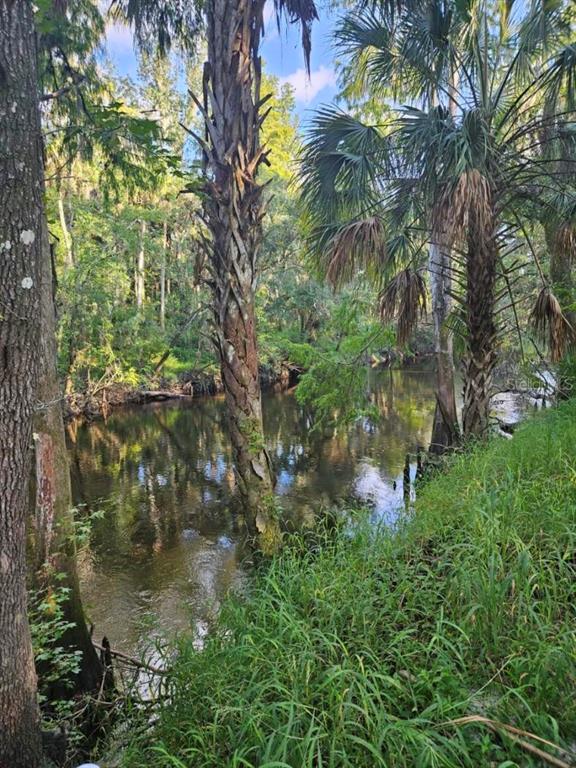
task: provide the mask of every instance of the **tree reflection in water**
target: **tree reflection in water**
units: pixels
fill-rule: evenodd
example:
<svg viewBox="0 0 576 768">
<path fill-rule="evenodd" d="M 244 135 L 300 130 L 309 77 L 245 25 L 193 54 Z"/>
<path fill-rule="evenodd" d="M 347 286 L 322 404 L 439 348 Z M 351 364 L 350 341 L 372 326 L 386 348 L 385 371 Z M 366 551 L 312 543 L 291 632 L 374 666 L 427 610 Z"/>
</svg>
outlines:
<svg viewBox="0 0 576 768">
<path fill-rule="evenodd" d="M 213 398 L 184 403 L 164 404 L 117 411 L 105 422 L 75 425 L 69 429 L 75 502 L 85 515 L 103 508 L 104 517 L 94 520 L 89 545 L 81 553 L 79 563 L 84 596 L 98 637 L 105 633 L 119 650 L 139 653 L 148 642 L 162 632 L 194 628 L 199 638 L 206 632 L 226 591 L 243 584 L 243 522 L 235 507 L 234 478 L 231 447 L 228 440 L 223 399 Z M 277 475 L 277 491 L 289 527 L 310 524 L 323 507 L 350 496 L 370 505 L 375 516 L 390 522 L 402 507 L 402 472 L 405 455 L 428 443 L 434 407 L 434 373 L 407 370 L 381 373 L 372 377 L 371 399 L 381 416 L 375 423 L 365 418 L 346 428 L 320 433 L 310 430 L 310 417 L 291 394 L 269 394 L 264 397 L 265 432 Z"/>
</svg>

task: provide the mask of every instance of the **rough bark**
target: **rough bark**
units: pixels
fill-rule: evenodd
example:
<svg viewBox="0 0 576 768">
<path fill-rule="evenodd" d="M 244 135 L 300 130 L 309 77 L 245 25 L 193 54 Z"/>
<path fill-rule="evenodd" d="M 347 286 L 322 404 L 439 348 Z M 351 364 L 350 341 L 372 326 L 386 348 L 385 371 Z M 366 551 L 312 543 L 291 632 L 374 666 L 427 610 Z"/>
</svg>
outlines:
<svg viewBox="0 0 576 768">
<path fill-rule="evenodd" d="M 498 252 L 492 225 L 483 236 L 478 236 L 478 229 L 472 223 L 468 237 L 467 258 L 467 298 L 465 310 L 467 331 L 467 350 L 464 362 L 464 398 L 462 418 L 464 434 L 468 436 L 485 437 L 489 428 L 490 400 L 492 392 L 492 378 L 497 356 L 497 332 L 494 314 L 495 308 L 495 294 Z"/>
<path fill-rule="evenodd" d="M 204 104 L 198 103 L 205 120 L 205 140 L 200 139 L 204 154 L 207 201 L 205 207 L 205 219 L 211 234 L 211 242 L 208 252 L 214 303 L 216 334 L 229 417 L 239 488 L 249 528 L 258 536 L 260 548 L 273 551 L 280 541 L 273 491 L 273 477 L 264 443 L 254 305 L 258 253 L 261 239 L 261 222 L 264 214 L 263 187 L 256 180 L 258 168 L 267 158 L 259 143 L 259 132 L 262 122 L 260 94 L 261 63 L 258 53 L 263 17 L 264 0 L 210 0 L 207 9 L 208 60 L 204 70 Z"/>
<path fill-rule="evenodd" d="M 43 226 L 42 241 L 44 253 L 41 272 L 41 317 L 42 331 L 39 350 L 40 368 L 38 373 L 37 396 L 38 404 L 34 419 L 36 502 L 34 515 L 36 583 L 39 589 L 46 592 L 63 587 L 68 590 L 67 599 L 61 604 L 64 620 L 72 624 L 60 641 L 64 647 L 81 653 L 79 673 L 74 681 L 74 692 L 89 692 L 98 690 L 102 677 L 102 669 L 87 628 L 83 611 L 76 565 L 75 532 L 68 457 L 62 411 L 62 393 L 56 367 L 56 324 L 53 289 L 53 274 L 46 226 Z M 63 683 L 52 692 L 55 698 L 71 692 Z"/>
<path fill-rule="evenodd" d="M 43 217 L 43 162 L 38 93 L 35 35 L 31 3 L 26 0 L 0 0 L 0 478 L 0 691 L 0 768 L 35 768 L 40 764 L 41 746 L 39 711 L 36 696 L 36 676 L 27 613 L 25 530 L 28 507 L 28 488 L 31 465 L 32 416 L 34 407 L 40 321 L 41 230 Z"/>
<path fill-rule="evenodd" d="M 429 267 L 431 294 L 431 308 L 433 321 L 437 384 L 436 393 L 436 404 L 430 448 L 431 453 L 442 454 L 459 441 L 459 431 L 455 392 L 452 333 L 445 325 L 451 309 L 451 300 L 450 296 L 451 286 L 450 257 L 449 251 L 435 242 L 431 242 L 429 249 Z"/>
</svg>

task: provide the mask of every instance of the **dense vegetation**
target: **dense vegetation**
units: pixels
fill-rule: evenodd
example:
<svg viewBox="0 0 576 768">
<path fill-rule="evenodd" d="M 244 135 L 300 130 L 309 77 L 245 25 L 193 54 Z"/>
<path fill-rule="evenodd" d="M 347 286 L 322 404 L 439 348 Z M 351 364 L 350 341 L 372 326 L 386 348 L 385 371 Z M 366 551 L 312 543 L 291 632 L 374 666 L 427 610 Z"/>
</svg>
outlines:
<svg viewBox="0 0 576 768">
<path fill-rule="evenodd" d="M 0 727 L 0 768 L 38 768 L 43 756 L 42 728 L 75 716 L 96 733 L 115 694 L 108 656 L 97 654 L 84 614 L 77 564 L 78 519 L 73 505 L 64 416 L 101 413 L 127 399 L 224 393 L 233 466 L 228 478 L 250 547 L 269 560 L 257 575 L 249 598 L 231 600 L 201 655 L 185 638 L 172 677 L 173 693 L 151 738 L 146 730 L 125 758 L 175 765 L 431 765 L 527 764 L 541 750 L 569 749 L 576 722 L 573 706 L 574 491 L 574 404 L 565 404 L 505 443 L 493 442 L 492 400 L 499 374 L 536 396 L 544 375 L 560 400 L 571 396 L 576 378 L 576 80 L 575 5 L 569 0 L 350 0 L 333 18 L 339 105 L 318 108 L 303 129 L 297 120 L 294 90 L 270 74 L 260 54 L 267 12 L 263 0 L 115 0 L 108 9 L 95 0 L 0 0 Z M 286 538 L 277 491 L 275 459 L 265 441 L 261 381 L 293 383 L 315 438 L 344 423 L 388 418 L 367 385 L 367 365 L 387 365 L 424 353 L 433 358 L 436 382 L 429 454 L 447 454 L 447 470 L 424 487 L 414 512 L 395 531 L 369 529 L 359 512 L 336 517 L 329 531 Z M 313 27 L 322 11 L 313 0 L 275 0 L 272 11 L 277 27 L 296 26 L 304 71 L 310 72 Z M 101 50 L 110 23 L 132 30 L 138 75 L 121 78 Z M 457 370 L 462 370 L 463 409 L 458 410 Z"/>
<path fill-rule="evenodd" d="M 231 596 L 201 654 L 190 639 L 183 638 L 171 677 L 170 697 L 151 736 L 146 727 L 126 753 L 125 765 L 192 766 L 389 766 L 536 766 L 544 763 L 517 743 L 517 738 L 557 758 L 568 760 L 576 727 L 574 654 L 576 495 L 572 472 L 576 461 L 576 405 L 571 402 L 523 427 L 511 441 L 495 440 L 491 445 L 454 458 L 445 472 L 424 483 L 413 514 L 399 521 L 396 531 L 367 526 L 361 511 L 344 510 L 333 528 L 305 540 L 295 539 L 250 586 L 248 597 Z M 507 731 L 504 722 L 554 743 L 558 748 L 520 732 Z"/>
</svg>

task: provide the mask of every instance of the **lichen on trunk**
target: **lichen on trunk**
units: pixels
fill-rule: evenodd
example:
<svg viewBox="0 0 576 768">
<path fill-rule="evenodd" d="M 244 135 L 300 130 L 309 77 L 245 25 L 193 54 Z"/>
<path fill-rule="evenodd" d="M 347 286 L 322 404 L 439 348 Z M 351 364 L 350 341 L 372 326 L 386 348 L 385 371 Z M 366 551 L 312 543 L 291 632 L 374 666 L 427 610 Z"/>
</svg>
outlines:
<svg viewBox="0 0 576 768">
<path fill-rule="evenodd" d="M 32 418 L 34 406 L 40 327 L 40 272 L 42 253 L 40 232 L 44 215 L 44 174 L 36 59 L 36 37 L 31 3 L 26 0 L 0 0 L 0 478 L 0 684 L 0 767 L 5 768 L 38 768 L 41 757 L 41 739 L 36 676 L 27 614 L 26 565 L 26 523 L 28 507 L 28 488 L 31 465 Z"/>
</svg>

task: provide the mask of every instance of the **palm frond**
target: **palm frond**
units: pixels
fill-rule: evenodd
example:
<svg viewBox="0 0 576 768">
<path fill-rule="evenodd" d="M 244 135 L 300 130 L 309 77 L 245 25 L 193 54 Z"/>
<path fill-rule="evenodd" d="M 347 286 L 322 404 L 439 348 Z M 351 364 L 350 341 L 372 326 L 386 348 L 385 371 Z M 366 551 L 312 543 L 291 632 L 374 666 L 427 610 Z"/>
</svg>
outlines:
<svg viewBox="0 0 576 768">
<path fill-rule="evenodd" d="M 416 327 L 419 320 L 426 311 L 426 287 L 424 279 L 420 271 L 416 271 L 408 267 L 401 271 L 390 280 L 381 292 L 379 298 L 379 306 L 381 321 L 386 323 L 396 319 L 397 323 L 397 340 L 399 345 L 403 346 L 407 343 Z"/>
<path fill-rule="evenodd" d="M 576 263 L 576 225 L 569 222 L 565 222 L 558 227 L 554 233 L 555 247 L 558 251 L 562 252 L 568 256 L 572 263 Z"/>
<path fill-rule="evenodd" d="M 192 47 L 202 27 L 202 3 L 185 0 L 112 0 L 109 12 L 112 18 L 125 22 L 133 26 L 138 44 L 145 50 L 150 51 L 157 47 L 161 55 L 165 55 L 176 41 L 187 47 Z"/>
<path fill-rule="evenodd" d="M 314 0 L 274 0 L 274 5 L 278 27 L 283 17 L 291 24 L 299 24 L 301 33 L 301 42 L 304 55 L 306 70 L 310 74 L 311 35 L 312 25 L 318 17 L 318 13 Z"/>
<path fill-rule="evenodd" d="M 558 362 L 562 359 L 568 344 L 573 338 L 574 332 L 562 311 L 560 303 L 556 297 L 548 287 L 543 287 L 539 293 L 530 317 L 531 322 L 535 330 L 548 346 L 552 362 Z"/>
<path fill-rule="evenodd" d="M 386 139 L 377 128 L 367 125 L 337 109 L 325 108 L 320 111 L 312 122 L 301 151 L 299 161 L 301 198 L 307 213 L 314 226 L 320 226 L 356 217 L 366 210 L 378 194 L 378 180 L 388 161 L 388 147 Z"/>
<path fill-rule="evenodd" d="M 492 192 L 488 179 L 478 170 L 473 168 L 460 174 L 455 183 L 448 186 L 441 198 L 439 204 L 434 212 L 434 230 L 445 235 L 448 242 L 461 241 L 468 237 L 483 243 L 487 242 L 493 235 L 493 224 Z"/>
<path fill-rule="evenodd" d="M 382 220 L 376 216 L 371 216 L 348 224 L 339 229 L 330 242 L 327 248 L 325 257 L 327 264 L 326 274 L 329 281 L 333 286 L 337 286 L 353 278 L 356 270 L 369 268 L 377 272 L 385 265 L 387 258 L 386 240 L 384 226 Z"/>
</svg>

